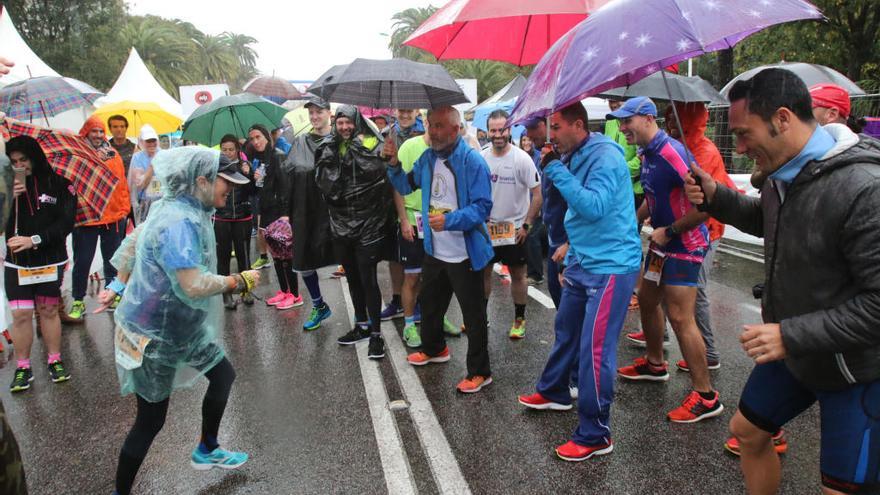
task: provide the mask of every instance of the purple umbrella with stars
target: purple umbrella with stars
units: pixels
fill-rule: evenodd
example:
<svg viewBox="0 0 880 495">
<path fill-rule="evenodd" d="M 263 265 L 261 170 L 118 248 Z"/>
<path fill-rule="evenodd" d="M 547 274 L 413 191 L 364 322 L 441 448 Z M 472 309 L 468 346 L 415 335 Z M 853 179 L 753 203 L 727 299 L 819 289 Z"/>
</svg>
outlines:
<svg viewBox="0 0 880 495">
<path fill-rule="evenodd" d="M 511 122 L 521 122 L 534 116 L 545 116 L 572 103 L 612 88 L 630 85 L 665 67 L 699 55 L 729 48 L 755 32 L 777 24 L 804 19 L 822 19 L 823 15 L 815 6 L 804 0 L 615 0 L 600 8 L 557 41 L 535 68 L 512 113 Z"/>
</svg>

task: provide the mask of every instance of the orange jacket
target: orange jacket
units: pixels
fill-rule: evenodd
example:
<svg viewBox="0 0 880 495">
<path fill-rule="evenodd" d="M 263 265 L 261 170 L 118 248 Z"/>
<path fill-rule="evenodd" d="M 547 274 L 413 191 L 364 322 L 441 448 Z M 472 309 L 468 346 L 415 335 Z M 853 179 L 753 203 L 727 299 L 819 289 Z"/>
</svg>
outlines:
<svg viewBox="0 0 880 495">
<path fill-rule="evenodd" d="M 113 151 L 113 156 L 103 162 L 119 180 L 103 213 L 101 218 L 98 221 L 86 224 L 83 226 L 91 226 L 112 224 L 128 216 L 131 207 L 130 205 L 129 190 L 123 162 L 119 154 Z M 98 127 L 107 131 L 104 122 L 98 117 L 93 115 L 85 122 L 79 132 L 80 136 L 87 138 L 89 132 L 93 129 Z"/>
<path fill-rule="evenodd" d="M 714 143 L 705 135 L 709 114 L 706 106 L 702 103 L 688 103 L 676 102 L 676 108 L 680 117 L 687 147 L 694 156 L 699 166 L 708 173 L 719 183 L 736 190 L 735 185 L 727 173 L 720 153 Z M 724 225 L 711 217 L 706 223 L 709 230 L 710 242 L 722 238 L 724 231 Z"/>
</svg>

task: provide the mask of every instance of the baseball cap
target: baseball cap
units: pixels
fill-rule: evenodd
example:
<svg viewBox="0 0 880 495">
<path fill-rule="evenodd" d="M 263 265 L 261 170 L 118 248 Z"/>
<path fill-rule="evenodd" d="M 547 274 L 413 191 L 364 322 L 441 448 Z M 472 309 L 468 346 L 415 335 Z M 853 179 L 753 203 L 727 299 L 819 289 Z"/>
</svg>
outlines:
<svg viewBox="0 0 880 495">
<path fill-rule="evenodd" d="M 811 86 L 809 90 L 812 100 L 812 108 L 820 107 L 825 108 L 837 108 L 840 114 L 844 119 L 848 118 L 851 110 L 850 98 L 848 92 L 838 85 L 827 83 L 822 83 Z"/>
<path fill-rule="evenodd" d="M 158 140 L 158 135 L 154 128 L 148 124 L 144 124 L 141 128 L 139 136 L 139 140 L 145 141 L 153 139 Z"/>
<path fill-rule="evenodd" d="M 640 96 L 629 99 L 617 110 L 606 115 L 606 120 L 628 118 L 637 115 L 649 115 L 657 117 L 657 108 L 653 101 L 647 97 Z"/>
<path fill-rule="evenodd" d="M 239 168 L 240 162 L 237 160 L 230 160 L 227 156 L 220 154 L 220 161 L 217 175 L 234 184 L 241 185 L 249 183 L 249 179 L 239 172 Z"/>
<path fill-rule="evenodd" d="M 325 109 L 330 109 L 330 104 L 325 100 L 311 93 L 307 93 L 304 98 L 306 101 L 304 107 L 307 108 L 310 106 L 314 106 L 318 108 Z"/>
<path fill-rule="evenodd" d="M 542 122 L 546 122 L 546 117 L 535 116 L 537 117 L 532 117 L 523 122 L 522 124 L 525 128 L 530 130 L 535 128 Z"/>
</svg>

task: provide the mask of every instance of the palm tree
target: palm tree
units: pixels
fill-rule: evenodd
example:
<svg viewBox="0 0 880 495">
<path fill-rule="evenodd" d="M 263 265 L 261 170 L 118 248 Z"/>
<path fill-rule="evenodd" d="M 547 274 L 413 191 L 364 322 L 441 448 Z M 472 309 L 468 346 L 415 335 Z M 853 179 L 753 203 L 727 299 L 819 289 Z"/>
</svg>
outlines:
<svg viewBox="0 0 880 495">
<path fill-rule="evenodd" d="M 434 62 L 436 59 L 430 54 L 420 49 L 402 45 L 404 41 L 438 9 L 432 6 L 423 8 L 413 7 L 397 13 L 392 16 L 394 23 L 392 27 L 393 31 L 388 44 L 394 58 L 404 58 L 421 62 Z"/>
<path fill-rule="evenodd" d="M 197 50 L 197 59 L 200 63 L 201 67 L 200 75 L 204 78 L 204 82 L 232 82 L 238 78 L 239 68 L 239 62 L 233 49 L 229 46 L 224 37 L 220 36 L 203 35 L 200 39 L 194 40 Z"/>
<path fill-rule="evenodd" d="M 178 93 L 178 86 L 191 83 L 195 58 L 195 53 L 192 40 L 182 34 L 182 30 L 171 21 L 152 16 L 132 17 L 121 31 L 121 37 L 126 46 L 134 47 L 154 76 L 163 88 L 176 97 Z"/>
<path fill-rule="evenodd" d="M 483 60 L 453 60 L 443 64 L 451 75 L 456 78 L 476 79 L 478 83 L 478 100 L 482 101 L 490 96 L 500 89 L 520 72 L 519 68 L 506 63 Z"/>
<path fill-rule="evenodd" d="M 256 66 L 257 55 L 256 52 L 250 45 L 257 43 L 257 39 L 247 35 L 225 32 L 220 35 L 232 49 L 242 66 L 252 68 Z"/>
</svg>

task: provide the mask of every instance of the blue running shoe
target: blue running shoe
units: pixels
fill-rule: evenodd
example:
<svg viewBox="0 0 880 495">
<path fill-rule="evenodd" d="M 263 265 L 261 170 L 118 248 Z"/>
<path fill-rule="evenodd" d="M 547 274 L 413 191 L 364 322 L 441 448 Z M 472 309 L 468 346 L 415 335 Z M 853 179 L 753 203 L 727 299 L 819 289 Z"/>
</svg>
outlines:
<svg viewBox="0 0 880 495">
<path fill-rule="evenodd" d="M 414 322 L 417 323 L 421 323 L 421 311 L 420 304 L 416 303 L 413 314 Z"/>
<path fill-rule="evenodd" d="M 248 454 L 241 452 L 235 452 L 227 451 L 218 447 L 208 454 L 202 453 L 198 445 L 191 454 L 191 466 L 197 470 L 209 470 L 215 467 L 228 470 L 237 468 L 244 464 L 248 459 Z"/>
<path fill-rule="evenodd" d="M 306 331 L 310 331 L 318 329 L 321 325 L 322 321 L 328 318 L 332 315 L 332 311 L 325 302 L 321 306 L 312 308 L 309 318 L 303 325 L 303 329 Z"/>
<path fill-rule="evenodd" d="M 404 312 L 403 308 L 401 304 L 392 302 L 387 305 L 382 311 L 380 315 L 381 321 L 388 321 L 393 319 L 400 318 L 404 316 Z"/>
</svg>

